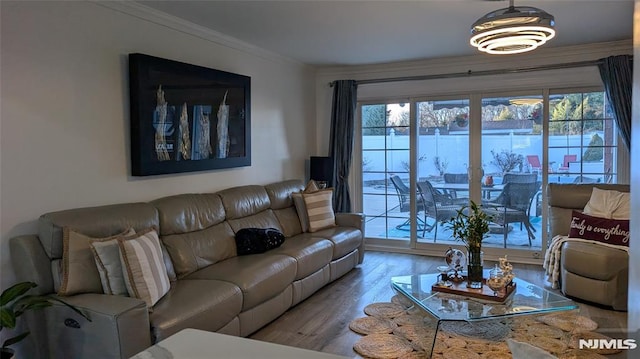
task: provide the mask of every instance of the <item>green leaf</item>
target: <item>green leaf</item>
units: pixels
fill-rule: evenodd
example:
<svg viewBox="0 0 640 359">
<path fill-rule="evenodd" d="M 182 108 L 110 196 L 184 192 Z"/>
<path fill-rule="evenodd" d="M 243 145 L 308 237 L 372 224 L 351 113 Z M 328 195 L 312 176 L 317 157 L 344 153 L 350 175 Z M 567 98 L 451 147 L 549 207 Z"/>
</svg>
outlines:
<svg viewBox="0 0 640 359">
<path fill-rule="evenodd" d="M 22 282 L 16 284 L 11 287 L 4 290 L 0 296 L 0 306 L 4 306 L 3 307 L 15 299 L 25 294 L 29 290 L 37 286 L 37 284 L 30 282 Z"/>
<path fill-rule="evenodd" d="M 17 336 L 7 339 L 3 344 L 3 348 L 7 347 L 16 343 L 22 340 L 30 334 L 30 332 L 28 331 Z"/>
<path fill-rule="evenodd" d="M 14 328 L 16 324 L 16 317 L 14 314 L 13 310 L 10 308 L 2 307 L 4 308 L 0 308 L 0 319 L 1 327 L 4 328 L 4 327 L 9 328 Z"/>
<path fill-rule="evenodd" d="M 14 303 L 14 309 L 16 318 L 21 315 L 28 310 L 40 309 L 53 305 L 50 301 L 50 297 L 46 296 L 34 295 L 28 295 L 30 296 L 25 296 L 19 299 Z"/>
</svg>

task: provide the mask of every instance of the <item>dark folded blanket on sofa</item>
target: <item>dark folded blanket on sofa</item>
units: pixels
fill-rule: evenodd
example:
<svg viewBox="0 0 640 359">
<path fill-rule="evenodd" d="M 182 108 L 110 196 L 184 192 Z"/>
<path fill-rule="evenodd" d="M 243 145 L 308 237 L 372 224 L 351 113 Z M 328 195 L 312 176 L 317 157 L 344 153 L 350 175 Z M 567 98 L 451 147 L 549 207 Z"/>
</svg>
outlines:
<svg viewBox="0 0 640 359">
<path fill-rule="evenodd" d="M 285 240 L 284 234 L 275 228 L 243 228 L 236 233 L 235 238 L 237 249 L 237 254 L 242 255 L 262 253 L 280 246 Z"/>
</svg>

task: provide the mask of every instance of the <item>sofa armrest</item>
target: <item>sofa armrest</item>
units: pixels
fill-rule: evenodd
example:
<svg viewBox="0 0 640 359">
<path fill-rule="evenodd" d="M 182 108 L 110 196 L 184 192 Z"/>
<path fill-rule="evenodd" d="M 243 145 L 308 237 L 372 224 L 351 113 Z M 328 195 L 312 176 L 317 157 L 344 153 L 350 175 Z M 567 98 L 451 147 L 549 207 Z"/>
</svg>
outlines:
<svg viewBox="0 0 640 359">
<path fill-rule="evenodd" d="M 10 239 L 9 243 L 12 263 L 18 282 L 26 281 L 35 282 L 38 286 L 31 291 L 32 294 L 45 294 L 54 292 L 53 283 L 53 279 L 51 271 L 51 260 L 47 255 L 37 235 L 25 235 L 16 237 Z"/>
<path fill-rule="evenodd" d="M 353 227 L 359 229 L 362 235 L 361 242 L 360 246 L 358 248 L 359 254 L 358 263 L 360 264 L 364 261 L 365 243 L 365 217 L 363 213 L 336 213 L 335 216 L 336 224 L 339 226 Z"/>
<path fill-rule="evenodd" d="M 83 311 L 92 321 L 87 320 L 62 304 L 56 304 L 45 310 L 47 334 L 51 358 L 128 358 L 151 346 L 150 326 L 148 309 L 145 302 L 139 299 L 121 296 L 98 294 L 82 294 L 68 297 L 60 298 Z"/>
<path fill-rule="evenodd" d="M 361 230 L 364 237 L 364 214 L 360 213 L 336 213 L 335 216 L 336 224 L 339 226 L 344 226 L 353 227 Z"/>
</svg>

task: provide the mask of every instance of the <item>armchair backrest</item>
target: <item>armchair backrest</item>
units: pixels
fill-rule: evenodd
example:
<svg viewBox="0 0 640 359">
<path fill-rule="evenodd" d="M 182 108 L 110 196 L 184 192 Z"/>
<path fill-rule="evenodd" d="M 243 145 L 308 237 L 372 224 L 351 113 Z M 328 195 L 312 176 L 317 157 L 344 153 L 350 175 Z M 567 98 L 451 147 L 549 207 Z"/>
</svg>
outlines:
<svg viewBox="0 0 640 359">
<path fill-rule="evenodd" d="M 537 182 L 521 183 L 511 182 L 506 184 L 503 190 L 496 200 L 496 202 L 507 208 L 528 212 L 530 206 L 534 197 L 538 191 L 540 184 Z"/>
<path fill-rule="evenodd" d="M 443 178 L 444 176 L 444 182 L 447 183 L 468 183 L 468 174 L 464 173 L 444 173 Z"/>
<path fill-rule="evenodd" d="M 394 186 L 398 195 L 401 199 L 401 203 L 402 202 L 408 201 L 408 196 L 410 192 L 409 189 L 400 178 L 400 177 L 396 175 L 391 175 L 390 180 Z"/>
<path fill-rule="evenodd" d="M 401 212 L 405 212 L 410 210 L 410 191 L 408 187 L 404 183 L 398 175 L 392 175 L 389 179 L 394 186 L 396 190 L 398 196 L 399 204 L 399 208 Z"/>
<path fill-rule="evenodd" d="M 425 181 L 417 183 L 418 191 L 421 197 L 422 202 L 424 206 L 424 210 L 428 213 L 435 213 L 437 210 L 437 202 L 438 202 L 436 190 L 435 190 L 430 182 L 425 180 Z"/>
<path fill-rule="evenodd" d="M 506 173 L 503 177 L 502 182 L 503 184 L 512 183 L 535 183 L 537 180 L 537 174 L 535 173 Z"/>
<path fill-rule="evenodd" d="M 529 164 L 533 169 L 541 169 L 541 164 L 540 159 L 538 155 L 527 155 L 526 157 Z"/>
<path fill-rule="evenodd" d="M 571 155 L 564 155 L 563 162 L 563 167 L 564 167 L 568 168 L 570 162 L 576 162 L 577 158 L 577 155 L 573 154 L 569 154 Z"/>
</svg>

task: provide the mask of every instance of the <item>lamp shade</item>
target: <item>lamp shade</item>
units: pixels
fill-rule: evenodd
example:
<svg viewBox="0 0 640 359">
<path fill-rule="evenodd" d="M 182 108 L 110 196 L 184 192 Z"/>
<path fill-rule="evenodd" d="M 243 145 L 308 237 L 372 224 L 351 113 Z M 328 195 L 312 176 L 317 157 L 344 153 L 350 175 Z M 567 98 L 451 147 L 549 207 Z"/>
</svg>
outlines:
<svg viewBox="0 0 640 359">
<path fill-rule="evenodd" d="M 516 7 L 512 5 L 511 6 L 488 13 L 476 21 L 471 28 L 470 44 L 483 52 L 494 54 L 513 54 L 531 51 L 544 44 L 555 36 L 555 21 L 553 16 L 542 10 L 534 7 L 520 6 Z"/>
<path fill-rule="evenodd" d="M 324 181 L 330 183 L 332 182 L 333 174 L 333 161 L 331 157 L 321 157 L 311 156 L 310 159 L 310 176 L 312 180 L 319 181 Z"/>
</svg>

